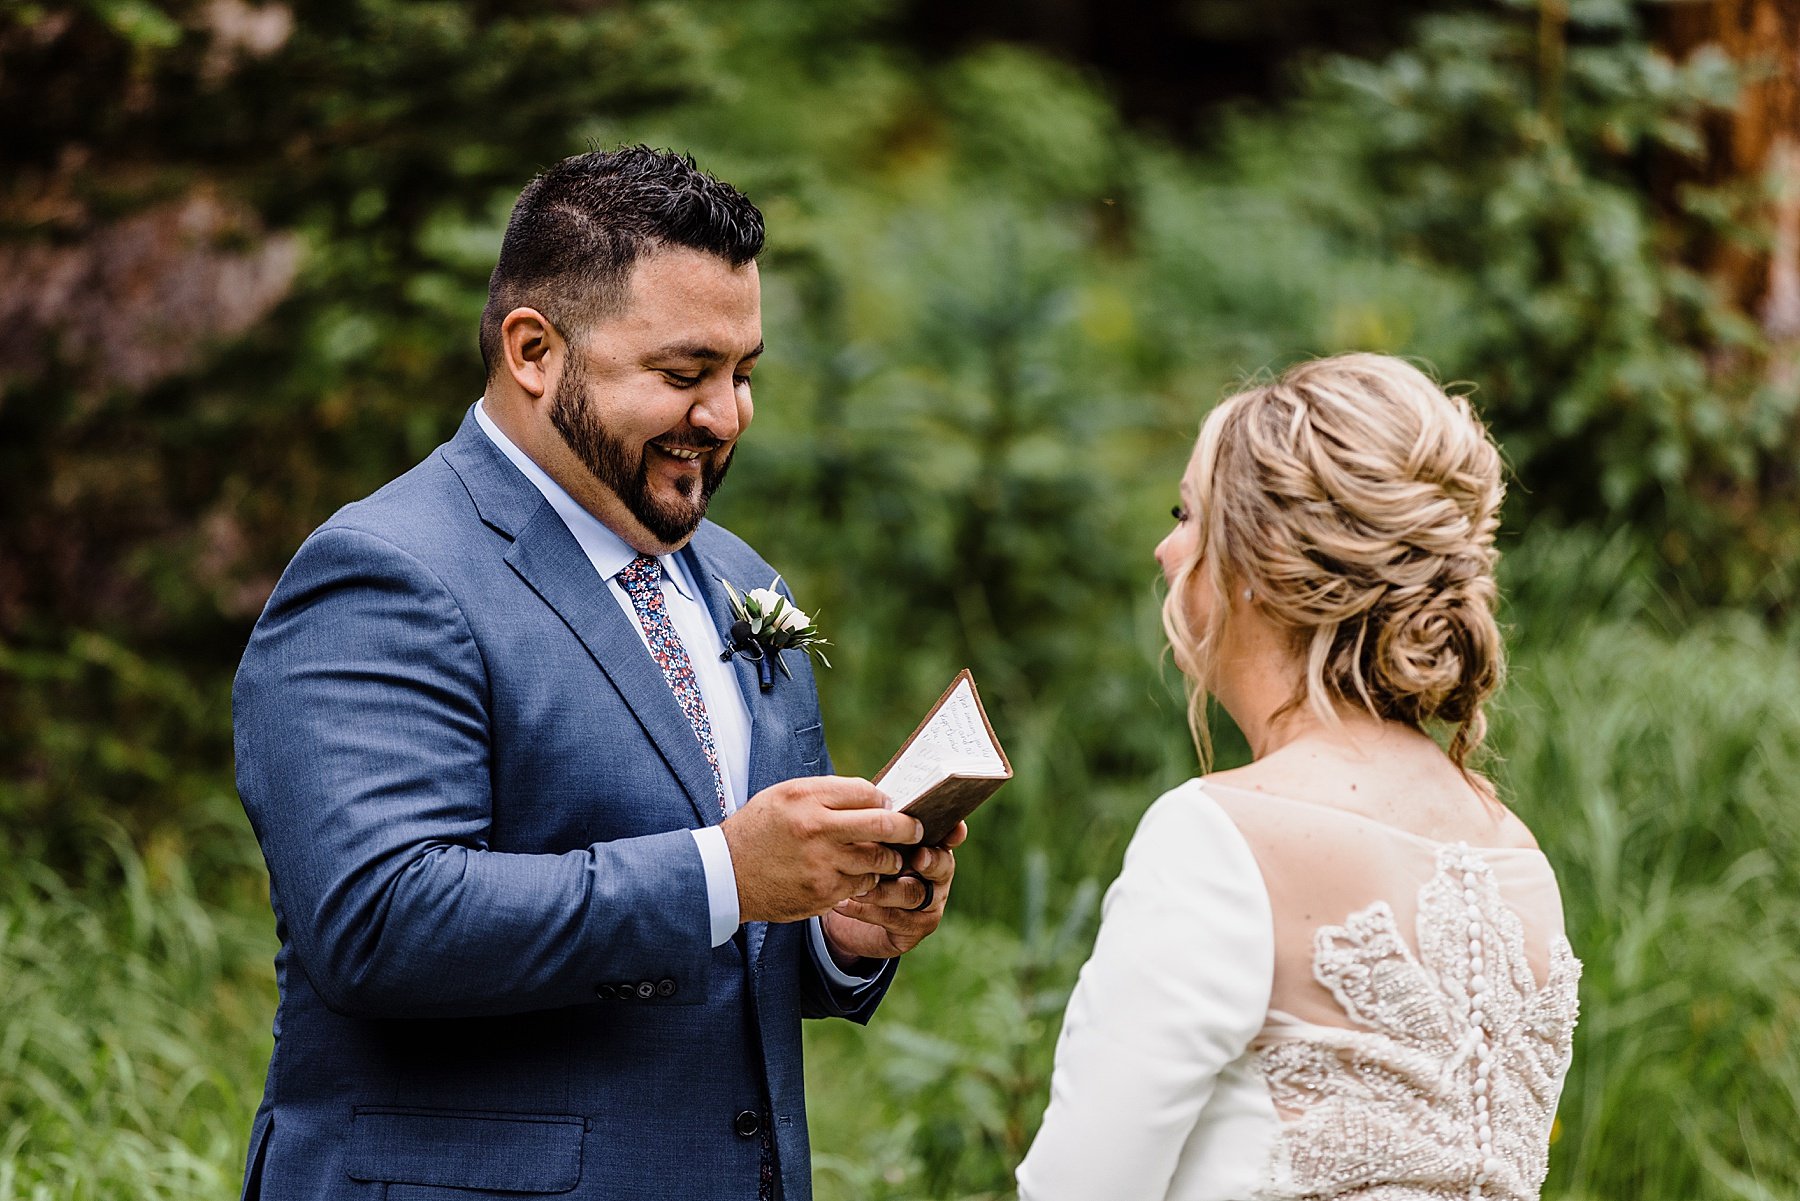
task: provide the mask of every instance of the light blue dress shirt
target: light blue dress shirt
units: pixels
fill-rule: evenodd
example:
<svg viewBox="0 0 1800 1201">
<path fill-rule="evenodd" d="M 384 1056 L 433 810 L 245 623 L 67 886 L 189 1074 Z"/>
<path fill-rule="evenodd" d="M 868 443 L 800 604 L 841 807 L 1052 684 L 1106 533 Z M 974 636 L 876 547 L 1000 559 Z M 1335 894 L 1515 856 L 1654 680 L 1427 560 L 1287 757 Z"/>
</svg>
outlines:
<svg viewBox="0 0 1800 1201">
<path fill-rule="evenodd" d="M 657 557 L 663 568 L 661 585 L 671 621 L 688 652 L 712 729 L 729 814 L 746 803 L 749 758 L 749 712 L 734 670 L 713 651 L 723 643 L 680 557 L 670 554 Z M 635 608 L 617 574 L 639 554 L 608 527 L 591 514 L 500 430 L 485 412 L 485 400 L 475 406 L 475 418 L 485 434 L 551 504 L 631 622 L 648 651 L 648 639 Z M 707 886 L 712 946 L 730 940 L 740 924 L 735 873 L 726 839 L 718 825 L 692 830 L 702 861 Z M 841 986 L 853 989 L 875 978 L 851 976 L 837 967 L 826 946 L 819 917 L 809 920 L 812 947 L 819 964 Z"/>
</svg>

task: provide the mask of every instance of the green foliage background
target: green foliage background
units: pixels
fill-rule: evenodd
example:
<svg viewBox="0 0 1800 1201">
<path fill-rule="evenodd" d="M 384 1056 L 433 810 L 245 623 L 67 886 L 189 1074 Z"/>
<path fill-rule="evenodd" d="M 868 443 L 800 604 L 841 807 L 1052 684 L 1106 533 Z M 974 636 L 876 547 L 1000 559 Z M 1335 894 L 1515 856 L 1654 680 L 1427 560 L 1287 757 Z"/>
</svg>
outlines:
<svg viewBox="0 0 1800 1201">
<path fill-rule="evenodd" d="M 259 858 L 231 791 L 227 682 L 260 595 L 309 529 L 446 438 L 481 385 L 473 331 L 507 207 L 532 169 L 587 146 L 639 141 L 685 148 L 762 204 L 770 226 L 757 421 L 714 513 L 773 558 L 835 643 L 822 688 L 839 769 L 872 771 L 958 666 L 972 666 L 1018 771 L 962 854 L 953 920 L 912 958 L 874 1028 L 808 1032 L 816 1169 L 822 1199 L 1001 1197 L 1036 1124 L 1063 1000 L 1091 940 L 1097 901 L 1143 808 L 1193 770 L 1176 681 L 1161 652 L 1152 550 L 1200 418 L 1237 381 L 1304 356 L 1357 347 L 1420 356 L 1475 391 L 1517 472 L 1504 549 L 1515 668 L 1492 737 L 1503 787 L 1557 864 L 1584 977 L 1584 1015 L 1552 1160 L 1550 1195 L 1572 1198 L 1779 1198 L 1800 1195 L 1800 886 L 1800 633 L 1788 617 L 1796 562 L 1795 391 L 1771 384 L 1771 349 L 1680 260 L 1685 238 L 1753 237 L 1730 196 L 1689 191 L 1672 206 L 1645 182 L 1646 156 L 1693 152 L 1705 113 L 1732 100 L 1738 73 L 1706 54 L 1677 67 L 1647 48 L 1641 7 L 1619 0 L 1575 4 L 1565 54 L 1546 65 L 1542 10 L 1514 2 L 1429 19 L 1389 58 L 1311 62 L 1283 105 L 1207 113 L 1203 143 L 1180 148 L 1126 127 L 1093 79 L 1032 52 L 997 45 L 927 64 L 892 49 L 884 1 L 746 0 L 549 8 L 354 0 L 308 5 L 276 54 L 211 69 L 201 5 L 163 0 L 17 5 L 0 15 L 0 101 L 33 91 L 9 195 L 65 186 L 95 222 L 204 185 L 243 200 L 266 232 L 297 233 L 305 250 L 294 288 L 269 317 L 150 386 L 106 384 L 75 342 L 51 338 L 0 384 L 0 553 L 24 565 L 0 637 L 0 1199 L 231 1197 L 268 1050 L 273 940 Z M 73 236 L 51 219 L 0 228 L 17 243 Z M 1245 753 L 1222 728 L 1222 762 Z"/>
</svg>

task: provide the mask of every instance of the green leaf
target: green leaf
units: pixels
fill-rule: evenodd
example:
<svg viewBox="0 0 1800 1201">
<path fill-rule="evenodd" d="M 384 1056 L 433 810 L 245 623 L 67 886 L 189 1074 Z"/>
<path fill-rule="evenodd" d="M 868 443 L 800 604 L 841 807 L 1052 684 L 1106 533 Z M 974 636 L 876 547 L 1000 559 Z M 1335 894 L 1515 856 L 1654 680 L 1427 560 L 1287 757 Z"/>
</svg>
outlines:
<svg viewBox="0 0 1800 1201">
<path fill-rule="evenodd" d="M 156 5 L 144 0 L 93 0 L 92 9 L 117 35 L 138 48 L 166 49 L 178 45 L 184 36 L 180 23 Z"/>
<path fill-rule="evenodd" d="M 743 597 L 731 583 L 723 578 L 715 576 L 716 581 L 722 585 L 726 591 L 729 605 L 735 619 L 742 620 L 748 618 Z"/>
</svg>

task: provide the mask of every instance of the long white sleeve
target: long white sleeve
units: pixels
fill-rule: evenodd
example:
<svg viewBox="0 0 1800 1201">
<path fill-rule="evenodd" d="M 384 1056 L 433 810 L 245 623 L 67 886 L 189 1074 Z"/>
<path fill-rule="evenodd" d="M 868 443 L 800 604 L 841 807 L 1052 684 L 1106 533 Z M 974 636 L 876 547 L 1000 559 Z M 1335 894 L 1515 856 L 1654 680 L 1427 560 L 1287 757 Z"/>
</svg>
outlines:
<svg viewBox="0 0 1800 1201">
<path fill-rule="evenodd" d="M 1127 851 L 1121 873 L 1107 893 L 1096 945 L 1071 997 L 1056 1053 L 1049 1105 L 1038 1135 L 1017 1173 L 1020 1201 L 1159 1201 L 1167 1195 L 1183 1152 L 1226 1067 L 1242 1056 L 1265 1021 L 1273 973 L 1273 932 L 1268 895 L 1254 857 L 1235 825 L 1194 780 L 1165 794 L 1147 811 Z"/>
</svg>

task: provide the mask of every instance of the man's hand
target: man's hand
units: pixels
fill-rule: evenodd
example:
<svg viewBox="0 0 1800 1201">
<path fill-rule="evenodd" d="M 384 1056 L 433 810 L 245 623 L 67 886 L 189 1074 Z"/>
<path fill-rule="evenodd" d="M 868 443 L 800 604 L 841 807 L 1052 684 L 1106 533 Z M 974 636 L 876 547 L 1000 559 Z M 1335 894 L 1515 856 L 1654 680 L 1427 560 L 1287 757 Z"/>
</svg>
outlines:
<svg viewBox="0 0 1800 1201">
<path fill-rule="evenodd" d="M 791 779 L 761 791 L 721 824 L 735 871 L 741 921 L 796 921 L 826 912 L 839 902 L 875 888 L 881 876 L 896 873 L 903 867 L 901 854 L 882 843 L 913 844 L 922 836 L 922 826 L 915 818 L 885 808 L 886 797 L 866 780 L 834 776 Z"/>
<path fill-rule="evenodd" d="M 931 904 L 919 912 L 911 909 L 925 899 L 926 891 L 922 882 L 909 875 L 880 881 L 871 891 L 839 903 L 823 917 L 823 929 L 828 945 L 841 967 L 851 968 L 856 958 L 893 958 L 911 949 L 936 929 L 944 912 L 956 866 L 952 849 L 967 839 L 967 824 L 960 823 L 940 846 L 910 850 L 906 866 L 932 882 Z"/>
</svg>

